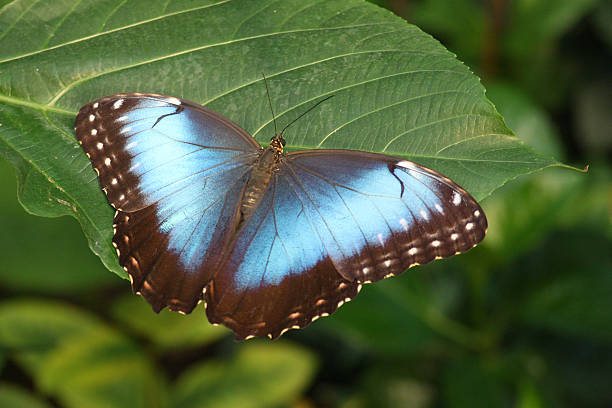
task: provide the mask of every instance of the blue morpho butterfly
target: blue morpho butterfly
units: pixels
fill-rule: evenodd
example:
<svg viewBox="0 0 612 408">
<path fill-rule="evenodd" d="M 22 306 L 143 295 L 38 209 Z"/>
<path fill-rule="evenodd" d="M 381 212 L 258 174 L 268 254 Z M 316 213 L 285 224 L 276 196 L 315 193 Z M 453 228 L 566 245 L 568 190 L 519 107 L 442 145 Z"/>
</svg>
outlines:
<svg viewBox="0 0 612 408">
<path fill-rule="evenodd" d="M 305 327 L 321 316 L 327 316 L 358 294 L 362 285 L 404 272 L 409 267 L 469 250 L 484 238 L 488 221 L 478 203 L 462 188 L 443 175 L 412 162 L 381 154 L 347 150 L 312 150 L 284 153 L 283 131 L 275 134 L 268 148 L 263 148 L 252 136 L 224 116 L 192 102 L 173 97 L 144 93 L 107 95 L 80 108 L 75 125 L 77 138 L 98 173 L 100 184 L 115 210 L 113 242 L 121 264 L 130 276 L 134 292 L 143 296 L 157 312 L 166 306 L 171 310 L 188 314 L 204 299 L 209 322 L 224 324 L 236 333 L 238 339 L 262 336 L 276 338 L 289 329 Z"/>
</svg>

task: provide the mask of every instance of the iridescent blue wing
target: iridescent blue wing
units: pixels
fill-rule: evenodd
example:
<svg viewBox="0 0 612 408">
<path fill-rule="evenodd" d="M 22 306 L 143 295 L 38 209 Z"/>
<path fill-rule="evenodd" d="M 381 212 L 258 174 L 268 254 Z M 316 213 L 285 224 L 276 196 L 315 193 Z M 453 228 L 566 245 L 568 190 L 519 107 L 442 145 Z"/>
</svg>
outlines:
<svg viewBox="0 0 612 408">
<path fill-rule="evenodd" d="M 241 337 L 266 335 L 275 338 L 289 328 L 304 327 L 320 316 L 332 313 L 342 304 L 356 295 L 361 285 L 401 273 L 413 265 L 422 264 L 468 250 L 483 239 L 488 224 L 480 206 L 466 191 L 444 176 L 409 161 L 378 154 L 340 150 L 323 150 L 294 153 L 284 157 L 279 170 L 274 176 L 261 204 L 242 227 L 228 254 L 227 259 L 206 289 L 207 313 L 210 321 L 226 324 Z"/>
<path fill-rule="evenodd" d="M 151 94 L 119 94 L 97 99 L 81 108 L 75 122 L 77 139 L 90 159 L 111 205 L 116 208 L 114 244 L 118 250 L 120 263 L 130 275 L 134 291 L 143 295 L 157 311 L 167 305 L 173 310 L 189 313 L 201 298 L 203 288 L 210 278 L 237 223 L 236 214 L 251 164 L 256 158 L 260 147 L 253 138 L 226 118 L 199 105 L 173 97 Z"/>
<path fill-rule="evenodd" d="M 413 265 L 424 264 L 438 258 L 445 258 L 469 250 L 484 238 L 488 222 L 482 209 L 475 199 L 461 187 L 445 176 L 412 162 L 379 154 L 351 151 L 333 151 L 297 152 L 288 156 L 286 170 L 295 184 L 313 226 L 341 275 L 348 279 L 363 282 L 374 282 L 390 275 L 397 275 Z"/>
<path fill-rule="evenodd" d="M 234 331 L 239 339 L 264 336 L 279 337 L 286 329 L 305 327 L 318 317 L 332 314 L 341 303 L 354 297 L 360 289 L 360 284 L 345 279 L 337 272 L 322 242 L 310 225 L 307 213 L 290 178 L 283 175 L 273 177 L 261 202 L 250 217 L 241 227 L 227 259 L 206 288 L 206 308 L 209 321 L 225 325 Z"/>
</svg>

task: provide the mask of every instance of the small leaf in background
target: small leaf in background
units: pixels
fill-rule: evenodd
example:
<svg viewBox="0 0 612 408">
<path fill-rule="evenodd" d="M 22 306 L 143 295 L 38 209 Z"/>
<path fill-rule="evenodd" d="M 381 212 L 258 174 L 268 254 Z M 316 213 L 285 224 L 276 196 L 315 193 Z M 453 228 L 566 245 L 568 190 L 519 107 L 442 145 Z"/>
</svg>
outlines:
<svg viewBox="0 0 612 408">
<path fill-rule="evenodd" d="M 84 334 L 93 331 L 102 324 L 97 318 L 77 309 L 77 308 L 57 302 L 31 299 L 18 299 L 5 301 L 0 303 L 0 346 L 10 351 L 30 374 L 35 375 L 46 357 L 54 350 L 67 338 Z"/>
<path fill-rule="evenodd" d="M 487 94 L 503 116 L 506 123 L 516 136 L 535 150 L 546 156 L 563 159 L 565 155 L 562 146 L 559 134 L 547 112 L 535 103 L 530 97 L 515 86 L 509 83 L 495 82 L 487 86 Z"/>
<path fill-rule="evenodd" d="M 528 341 L 531 347 L 537 346 L 548 374 L 547 381 L 552 382 L 551 387 L 559 401 L 565 402 L 565 406 L 572 407 L 612 407 L 612 388 L 610 388 L 610 374 L 612 370 L 612 348 L 609 341 L 605 342 L 597 341 L 586 341 L 582 338 L 574 336 L 563 336 L 553 337 L 544 332 L 540 332 Z M 558 402 L 552 406 L 561 406 Z"/>
<path fill-rule="evenodd" d="M 86 312 L 58 302 L 35 300 L 13 300 L 0 303 L 0 347 L 9 350 L 9 356 L 31 375 L 37 387 L 47 394 L 62 400 L 64 406 L 72 408 L 121 406 L 140 407 L 157 406 L 164 393 L 163 377 L 156 374 L 153 366 L 139 348 L 130 340 L 104 324 L 95 317 Z"/>
<path fill-rule="evenodd" d="M 516 408 L 549 408 L 557 407 L 561 405 L 559 401 L 551 398 L 548 391 L 545 386 L 539 384 L 527 375 L 522 375 L 519 381 L 516 404 Z"/>
<path fill-rule="evenodd" d="M 541 253 L 552 252 L 556 254 L 555 259 L 547 259 L 544 266 L 541 256 L 533 256 L 527 259 L 526 270 L 535 270 L 550 271 L 547 275 L 543 273 L 538 285 L 533 285 L 531 291 L 527 294 L 519 312 L 522 319 L 528 324 L 560 332 L 572 336 L 581 336 L 596 340 L 612 342 L 612 320 L 609 315 L 612 308 L 612 251 L 610 245 L 610 238 L 600 232 L 588 230 L 578 234 L 559 232 L 549 239 L 540 250 Z M 579 258 L 574 255 L 583 254 Z"/>
<path fill-rule="evenodd" d="M 425 408 L 433 406 L 436 397 L 433 387 L 426 381 L 419 378 L 425 376 L 431 371 L 430 367 L 421 365 L 422 360 L 417 359 L 408 359 L 397 356 L 392 359 L 377 359 L 359 380 L 358 392 L 346 401 L 340 404 L 327 404 L 327 406 L 339 406 L 349 408 L 363 408 L 367 407 L 388 408 L 404 407 L 417 408 Z M 336 397 L 341 401 L 347 397 L 341 394 Z"/>
<path fill-rule="evenodd" d="M 5 384 L 0 382 L 0 407 L 13 408 L 51 408 L 51 406 L 26 390 L 10 384 Z"/>
<path fill-rule="evenodd" d="M 437 36 L 466 62 L 470 62 L 478 59 L 484 47 L 484 43 L 487 39 L 486 33 L 488 21 L 486 11 L 480 4 L 470 0 L 424 0 L 412 2 L 412 7 L 408 8 L 406 18 L 426 31 L 435 27 Z M 469 31 L 466 27 L 470 27 Z"/>
<path fill-rule="evenodd" d="M 223 362 L 211 361 L 199 364 L 187 370 L 176 382 L 172 407 L 178 408 L 205 407 L 228 408 L 232 407 L 251 408 L 289 405 L 297 400 L 313 378 L 316 365 L 315 357 L 303 348 L 282 341 L 271 343 L 255 341 L 250 341 L 239 348 L 233 359 Z"/>
<path fill-rule="evenodd" d="M 607 1 L 600 1 L 596 10 L 593 14 L 592 17 L 594 21 L 595 28 L 599 31 L 600 37 L 607 43 L 608 49 L 612 49 L 612 25 L 610 25 L 610 21 L 612 21 L 612 4 Z"/>
<path fill-rule="evenodd" d="M 349 342 L 374 351 L 381 355 L 413 355 L 423 353 L 433 353 L 448 346 L 448 342 L 455 340 L 463 341 L 461 325 L 445 315 L 445 304 L 451 294 L 442 292 L 444 282 L 435 282 L 431 274 L 432 270 L 423 266 L 407 271 L 404 275 L 384 280 L 374 285 L 366 285 L 359 296 L 344 306 L 330 319 L 322 320 L 319 324 Z M 456 329 L 461 332 L 459 340 L 455 337 Z M 454 270 L 448 266 L 445 271 Z M 445 267 L 438 265 L 439 270 Z M 437 300 L 436 295 L 440 296 Z"/>
<path fill-rule="evenodd" d="M 599 192 L 605 181 L 597 181 L 605 171 L 598 166 L 593 166 L 588 174 L 573 173 L 551 170 L 538 173 L 527 179 L 512 180 L 495 195 L 486 199 L 483 204 L 489 223 L 487 238 L 483 243 L 484 247 L 491 249 L 498 262 L 506 262 L 529 250 L 535 245 L 553 228 L 573 222 L 583 222 L 597 216 L 594 208 L 605 206 L 605 199 Z M 542 153 L 554 157 L 561 158 L 566 154 L 562 151 L 560 137 L 547 114 L 524 93 L 506 84 L 496 83 L 489 87 L 487 92 L 504 116 L 506 122 L 519 138 Z M 576 217 L 581 213 L 585 218 Z M 587 205 L 585 198 L 590 201 Z"/>
<path fill-rule="evenodd" d="M 612 128 L 612 90 L 612 83 L 608 75 L 597 79 L 589 79 L 588 82 L 581 87 L 578 94 L 574 99 L 576 116 L 576 132 L 581 135 L 580 139 L 581 147 L 595 157 L 599 157 L 607 152 L 612 151 L 612 138 L 610 132 Z"/>
<path fill-rule="evenodd" d="M 504 43 L 510 54 L 518 58 L 524 57 L 531 54 L 534 50 L 550 44 L 552 40 L 563 35 L 583 17 L 597 5 L 598 0 L 533 0 L 518 2 L 510 9 L 515 20 L 514 29 L 509 31 Z"/>
<path fill-rule="evenodd" d="M 89 407 L 93 408 L 116 407 L 164 407 L 165 387 L 163 383 L 163 377 L 158 375 L 154 366 L 147 359 L 140 348 L 130 340 L 119 333 L 101 328 L 85 335 L 74 336 L 62 342 L 45 360 L 38 373 L 40 388 L 59 399 L 65 407 L 72 408 Z"/>
<path fill-rule="evenodd" d="M 483 246 L 493 251 L 497 262 L 506 263 L 532 249 L 536 245 L 554 228 L 567 221 L 562 218 L 566 214 L 586 209 L 580 201 L 585 191 L 589 189 L 589 181 L 581 174 L 561 174 L 554 172 L 536 174 L 529 180 L 518 180 L 508 183 L 499 194 L 487 200 L 482 204 L 489 222 L 489 230 Z"/>
<path fill-rule="evenodd" d="M 484 363 L 477 360 L 458 360 L 453 362 L 445 369 L 445 373 L 443 379 L 443 399 L 445 407 L 454 408 L 500 407 L 504 406 L 503 401 L 507 399 L 504 393 L 504 389 L 499 379 L 496 375 L 494 367 L 489 367 Z"/>
<path fill-rule="evenodd" d="M 513 81 L 516 88 L 521 88 L 546 106 L 557 106 L 565 99 L 571 98 L 570 90 L 575 72 L 575 66 L 569 61 L 576 61 L 559 48 L 559 43 L 567 33 L 605 1 L 595 0 L 538 0 L 507 2 L 477 2 L 469 0 L 412 0 L 404 16 L 407 20 L 416 24 L 426 31 L 439 38 L 478 74 L 488 77 L 504 76 Z M 605 26 L 610 26 L 609 20 L 603 19 Z"/>
<path fill-rule="evenodd" d="M 158 314 L 153 313 L 150 305 L 141 298 L 131 294 L 117 300 L 112 307 L 112 313 L 115 319 L 137 334 L 145 337 L 152 343 L 164 349 L 173 349 L 206 345 L 230 334 L 229 330 L 221 326 L 213 326 L 208 322 L 203 308 L 198 308 L 189 315 L 183 315 L 164 309 Z"/>
</svg>

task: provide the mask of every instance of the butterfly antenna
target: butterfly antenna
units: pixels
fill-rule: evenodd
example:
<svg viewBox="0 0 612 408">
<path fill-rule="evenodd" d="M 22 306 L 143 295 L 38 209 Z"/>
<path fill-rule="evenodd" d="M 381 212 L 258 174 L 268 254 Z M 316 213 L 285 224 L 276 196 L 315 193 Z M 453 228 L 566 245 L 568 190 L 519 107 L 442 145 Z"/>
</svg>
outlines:
<svg viewBox="0 0 612 408">
<path fill-rule="evenodd" d="M 275 115 L 273 109 L 269 91 L 267 80 L 264 73 L 262 71 L 262 74 L 266 88 L 267 95 L 273 119 L 275 130 L 275 136 L 277 136 L 278 135 L 276 119 L 275 120 Z"/>
<path fill-rule="evenodd" d="M 295 119 L 286 126 L 283 129 L 280 134 L 283 134 L 286 129 L 288 128 L 304 115 L 311 111 L 319 105 L 325 101 L 335 96 L 336 95 L 331 95 L 319 101 L 307 110 L 301 114 Z"/>
</svg>

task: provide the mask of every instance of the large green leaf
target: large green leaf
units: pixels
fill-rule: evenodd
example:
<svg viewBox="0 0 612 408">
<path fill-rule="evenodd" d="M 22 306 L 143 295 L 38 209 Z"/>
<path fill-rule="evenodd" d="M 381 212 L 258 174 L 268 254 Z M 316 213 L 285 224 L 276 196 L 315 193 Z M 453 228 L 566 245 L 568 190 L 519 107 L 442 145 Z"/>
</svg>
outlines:
<svg viewBox="0 0 612 408">
<path fill-rule="evenodd" d="M 7 3 L 0 11 L 0 150 L 18 169 L 22 204 L 30 212 L 48 217 L 68 213 L 79 220 L 92 248 L 108 268 L 123 276 L 110 243 L 112 212 L 99 189 L 95 174 L 73 137 L 73 122 L 80 105 L 105 94 L 130 91 L 146 91 L 175 95 L 204 104 L 229 117 L 265 144 L 274 132 L 261 74 L 266 72 L 278 120 L 283 125 L 324 96 L 335 94 L 335 98 L 296 124 L 287 135 L 289 150 L 324 147 L 359 149 L 396 155 L 429 166 L 451 177 L 480 199 L 512 178 L 558 163 L 539 155 L 514 138 L 486 96 L 478 78 L 433 38 L 385 10 L 359 0 L 223 1 L 141 1 L 117 3 L 84 0 L 79 2 L 59 1 L 17 0 Z"/>
</svg>

